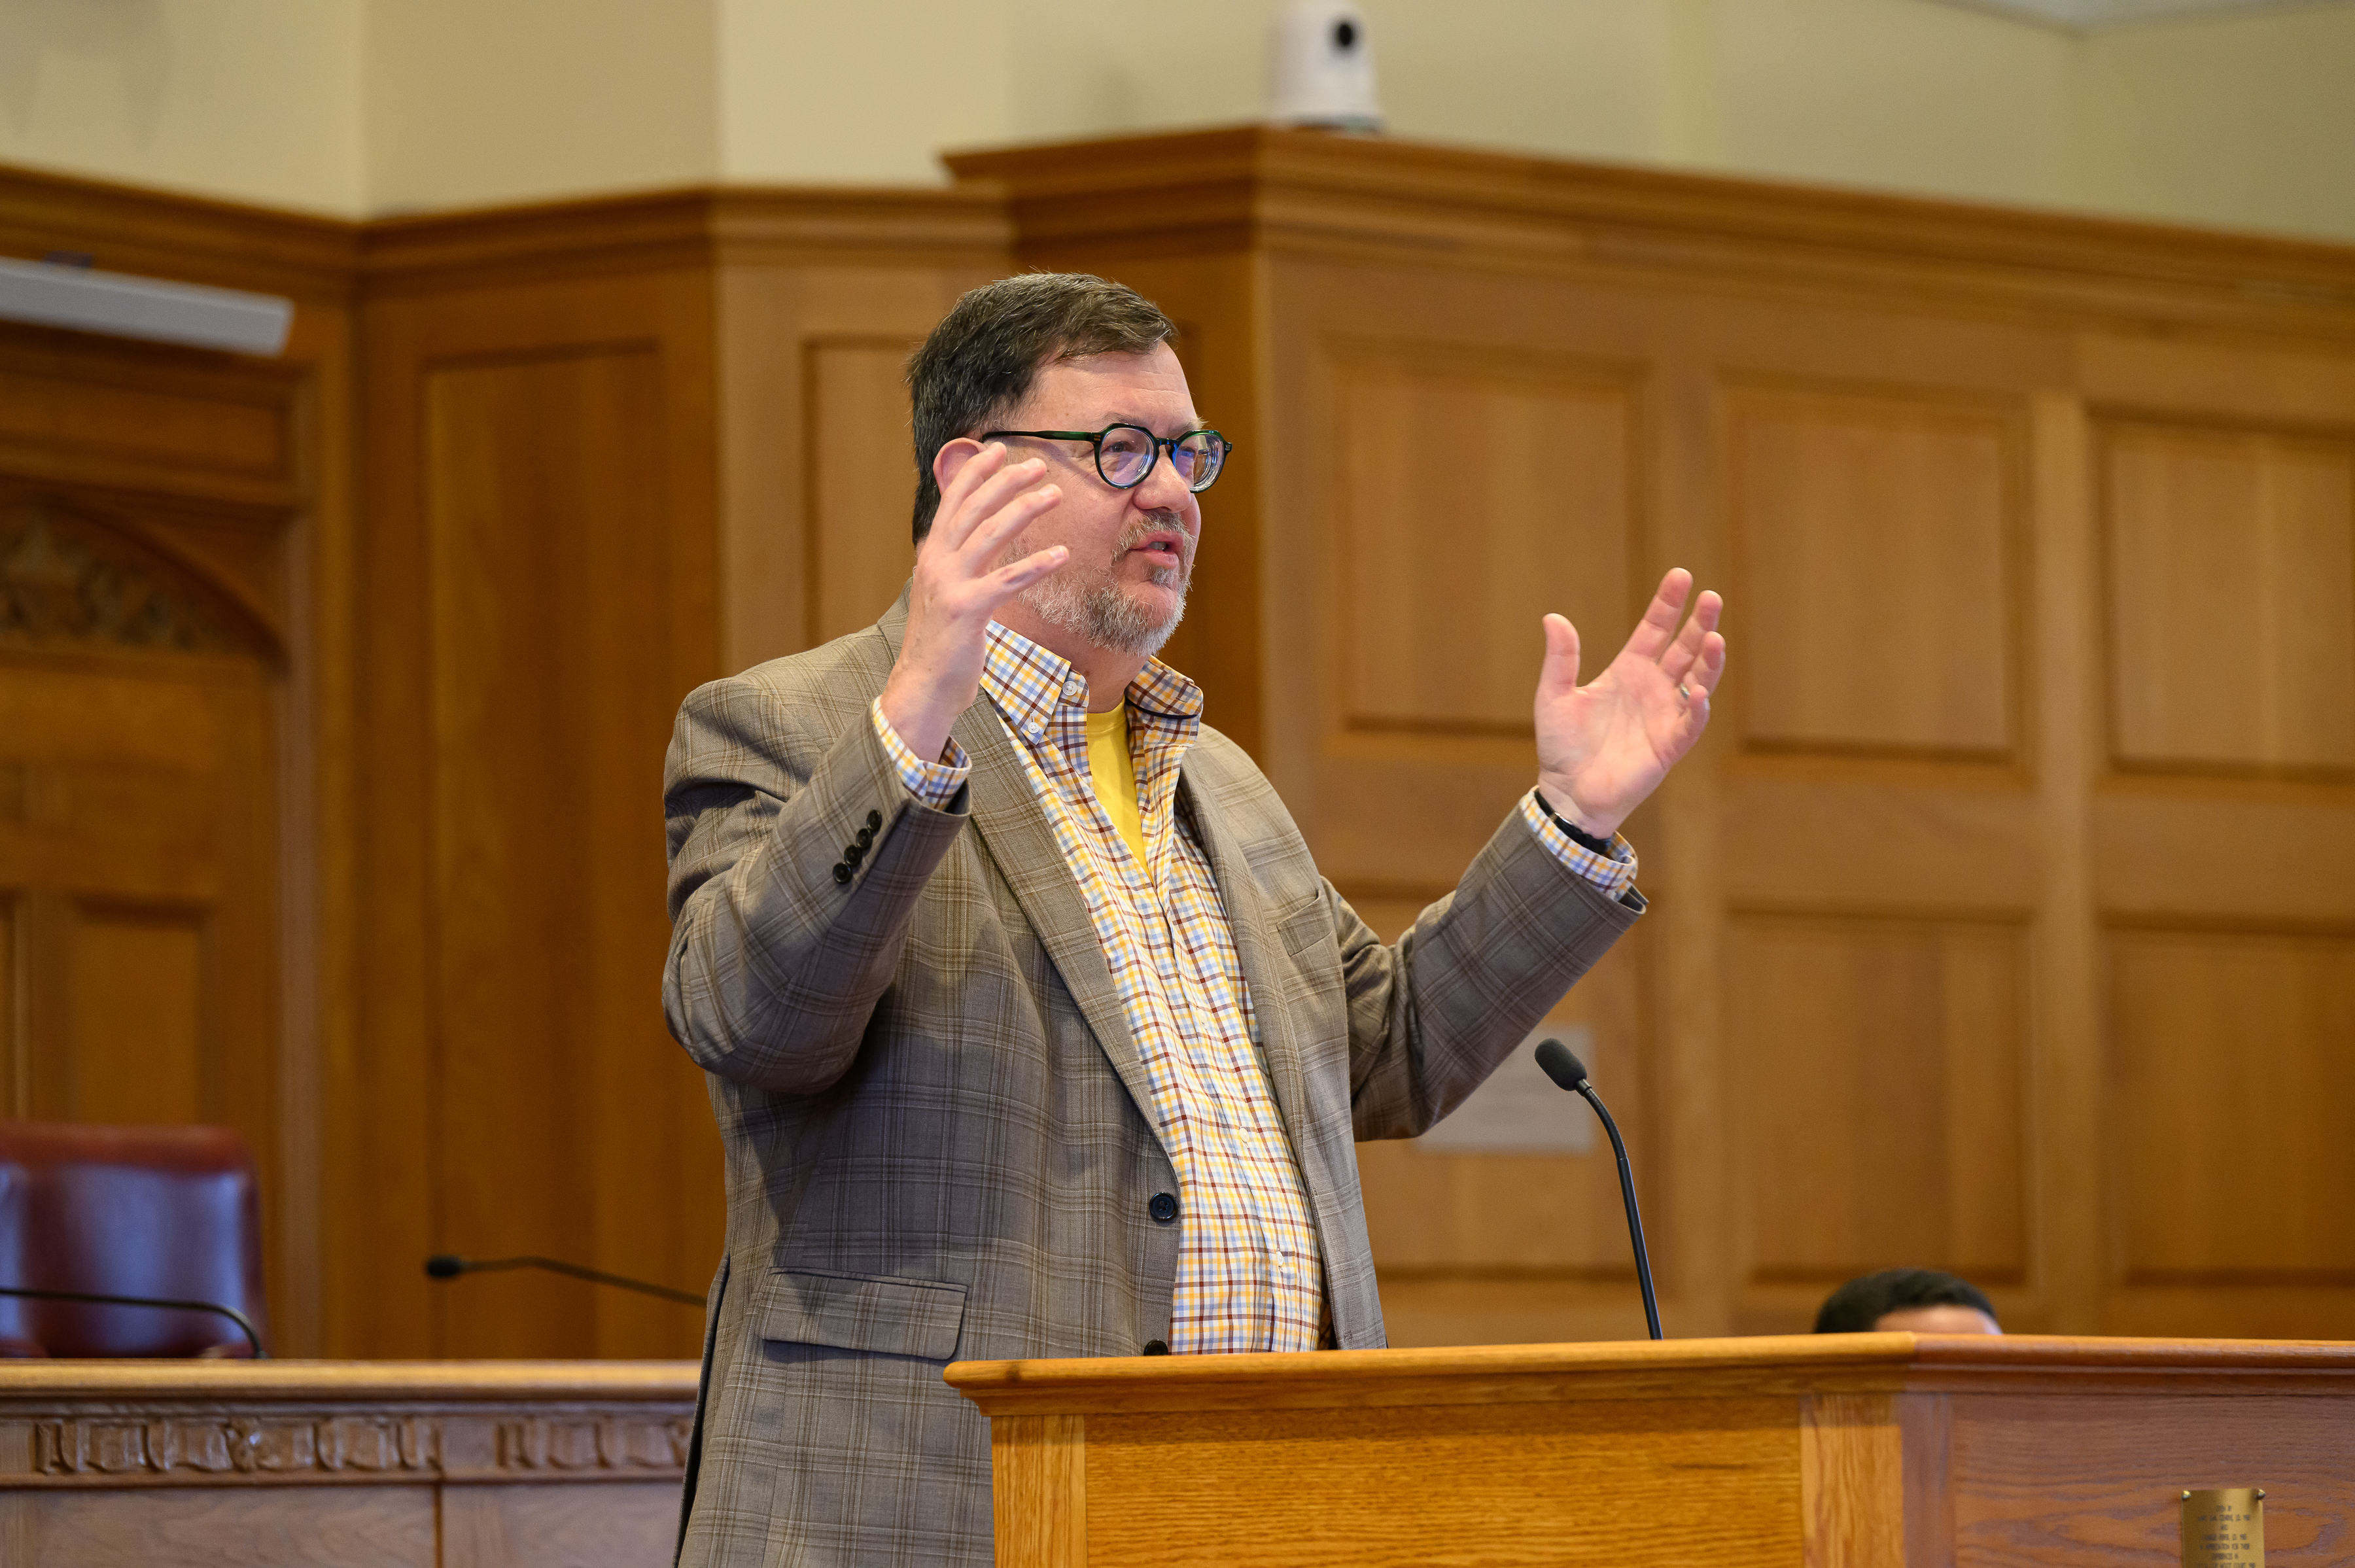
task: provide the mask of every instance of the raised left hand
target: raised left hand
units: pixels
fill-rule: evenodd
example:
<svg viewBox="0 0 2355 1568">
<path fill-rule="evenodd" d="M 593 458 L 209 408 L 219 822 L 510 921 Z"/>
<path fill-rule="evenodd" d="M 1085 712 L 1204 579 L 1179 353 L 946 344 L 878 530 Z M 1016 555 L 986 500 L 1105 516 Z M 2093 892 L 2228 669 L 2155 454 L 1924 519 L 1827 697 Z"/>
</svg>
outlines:
<svg viewBox="0 0 2355 1568">
<path fill-rule="evenodd" d="M 1678 567 L 1668 572 L 1642 619 L 1619 654 L 1591 685 L 1578 686 L 1580 643 L 1576 630 L 1559 613 L 1542 618 L 1547 648 L 1535 699 L 1535 723 L 1540 788 L 1557 813 L 1594 837 L 1608 838 L 1696 741 L 1708 722 L 1710 696 L 1721 679 L 1726 643 L 1715 628 L 1723 606 L 1715 592 L 1702 592 L 1680 631 L 1678 624 L 1693 585 L 1692 574 Z"/>
</svg>

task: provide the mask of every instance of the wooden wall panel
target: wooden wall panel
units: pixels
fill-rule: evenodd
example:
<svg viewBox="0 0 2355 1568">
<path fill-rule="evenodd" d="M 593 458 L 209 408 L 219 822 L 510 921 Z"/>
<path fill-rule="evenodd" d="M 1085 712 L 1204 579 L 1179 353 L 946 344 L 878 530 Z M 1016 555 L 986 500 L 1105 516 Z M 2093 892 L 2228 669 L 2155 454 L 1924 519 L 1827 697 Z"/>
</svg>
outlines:
<svg viewBox="0 0 2355 1568">
<path fill-rule="evenodd" d="M 910 518 L 915 483 L 904 363 L 916 341 L 853 337 L 813 339 L 806 346 L 805 445 L 812 475 L 808 517 L 808 637 L 813 645 L 867 626 L 896 598 L 911 571 L 913 557 Z"/>
<path fill-rule="evenodd" d="M 1358 1156 L 1390 1339 L 1393 1345 L 1511 1342 L 1641 1335 L 1644 1326 L 1611 1147 L 1583 1101 L 1540 1081 L 1539 1115 L 1556 1119 L 1564 1134 L 1587 1134 L 1582 1153 L 1449 1152 L 1418 1140 L 1359 1143 Z M 1562 999 L 1540 1029 L 1572 1039 L 1639 1163 L 1641 1199 L 1657 1204 L 1652 1062 L 1648 1054 L 1642 944 L 1637 938 Z M 1359 891 L 1351 904 L 1385 940 L 1396 940 L 1420 912 L 1423 901 Z"/>
<path fill-rule="evenodd" d="M 70 1101 L 59 1108 L 66 1119 L 101 1123 L 181 1124 L 221 1121 L 223 1108 L 214 1058 L 220 1045 L 208 992 L 208 935 L 202 909 L 86 901 L 75 911 L 70 950 Z"/>
<path fill-rule="evenodd" d="M 2344 1198 L 2355 1189 L 2355 1143 L 2346 1133 L 2355 1093 L 2355 933 L 2160 927 L 2113 929 L 2106 943 L 2107 1064 L 2115 1106 L 2112 1155 L 2123 1246 L 2119 1264 L 2126 1285 L 2355 1285 L 2355 1213 Z"/>
<path fill-rule="evenodd" d="M 99 496 L 64 486 L 0 485 L 0 767 L 10 778 L 0 818 L 0 887 L 12 889 L 15 965 L 7 1112 L 37 1118 L 102 1123 L 228 1123 L 246 1135 L 263 1177 L 266 1217 L 278 1223 L 264 1249 L 274 1298 L 315 1298 L 314 1254 L 293 1237 L 284 1214 L 289 1123 L 310 1125 L 284 1085 L 280 690 L 283 652 L 257 609 L 268 590 L 218 572 L 164 502 Z M 212 517 L 213 535 L 274 542 L 278 531 L 260 518 Z"/>
<path fill-rule="evenodd" d="M 350 1207 L 374 1219 L 340 1255 L 338 1345 L 378 1354 L 688 1356 L 699 1349 L 698 1311 L 562 1280 L 494 1274 L 432 1287 L 419 1270 L 427 1253 L 537 1253 L 698 1290 L 719 1264 L 725 1219 L 719 1150 L 702 1074 L 666 1035 L 659 993 L 669 939 L 660 810 L 663 759 L 679 701 L 699 682 L 808 645 L 826 616 L 863 626 L 884 609 L 904 578 L 910 481 L 902 420 L 888 396 L 899 353 L 954 300 L 996 217 L 988 204 L 936 193 L 686 193 L 526 211 L 406 220 L 376 230 L 364 323 L 370 389 L 371 559 L 369 1038 L 353 1113 L 367 1139 L 346 1161 Z"/>
<path fill-rule="evenodd" d="M 1368 345 L 1336 355 L 1337 446 L 1330 453 L 1336 494 L 1330 545 L 1337 573 L 1341 723 L 1351 729 L 1432 734 L 1528 734 L 1542 614 L 1558 611 L 1582 627 L 1605 628 L 1625 618 L 1637 529 L 1638 414 L 1627 373 L 1571 361 Z M 1599 644 L 1583 652 L 1592 671 L 1614 651 Z"/>
<path fill-rule="evenodd" d="M 2115 763 L 2137 770 L 2242 771 L 2355 780 L 2355 440 L 2211 426 L 2113 420 L 2101 427 L 2108 601 L 2110 722 Z"/>
<path fill-rule="evenodd" d="M 1756 913 L 1735 920 L 1728 980 L 1730 1076 L 1738 1132 L 1735 1179 L 1742 1198 L 1745 1270 L 1753 1282 L 1828 1287 L 1854 1275 L 1901 1263 L 1949 1269 L 1990 1285 L 2020 1282 L 2028 1264 L 2024 1201 L 2028 995 L 2024 930 L 2016 924 L 1891 916 L 1838 917 Z"/>
<path fill-rule="evenodd" d="M 444 1245 L 481 1256 L 539 1253 L 672 1283 L 696 1283 L 713 1260 L 679 1255 L 675 1165 L 650 1109 L 679 1097 L 686 1072 L 666 1034 L 657 984 L 667 937 L 661 842 L 647 820 L 678 695 L 667 660 L 646 653 L 673 646 L 662 362 L 651 345 L 435 366 L 422 381 L 432 618 L 437 1134 L 445 1153 L 432 1208 Z M 439 1298 L 448 1354 L 677 1354 L 695 1331 L 682 1310 L 542 1277 L 483 1278 Z"/>
<path fill-rule="evenodd" d="M 2016 422 L 2001 409 L 1911 396 L 1736 388 L 1729 400 L 1730 506 L 1735 518 L 1737 594 L 1746 635 L 1740 670 L 1742 737 L 1752 749 L 1914 753 L 2000 759 L 2018 744 L 2019 454 Z"/>
</svg>

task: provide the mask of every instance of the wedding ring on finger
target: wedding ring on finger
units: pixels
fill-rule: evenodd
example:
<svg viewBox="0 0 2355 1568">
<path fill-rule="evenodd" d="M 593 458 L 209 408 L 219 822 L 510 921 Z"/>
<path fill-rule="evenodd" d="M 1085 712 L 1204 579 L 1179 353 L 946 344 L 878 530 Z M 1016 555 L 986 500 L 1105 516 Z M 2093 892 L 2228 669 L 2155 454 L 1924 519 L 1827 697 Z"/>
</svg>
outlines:
<svg viewBox="0 0 2355 1568">
<path fill-rule="evenodd" d="M 1689 703 L 1692 699 L 1692 695 L 1688 686 L 1680 684 L 1678 688 L 1680 698 Z"/>
</svg>

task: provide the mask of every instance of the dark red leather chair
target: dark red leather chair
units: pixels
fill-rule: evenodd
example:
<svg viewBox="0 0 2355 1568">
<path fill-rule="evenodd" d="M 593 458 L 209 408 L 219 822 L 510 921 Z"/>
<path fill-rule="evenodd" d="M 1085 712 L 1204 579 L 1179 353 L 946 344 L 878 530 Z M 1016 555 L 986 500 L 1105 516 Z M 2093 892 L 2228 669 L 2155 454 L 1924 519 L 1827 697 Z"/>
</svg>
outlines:
<svg viewBox="0 0 2355 1568">
<path fill-rule="evenodd" d="M 0 1285 L 99 1294 L 214 1302 L 243 1312 L 267 1339 L 258 1187 L 251 1156 L 240 1136 L 229 1128 L 199 1126 L 114 1126 L 0 1121 Z M 0 1297 L 0 1355 L 68 1357 L 245 1357 L 252 1352 L 234 1321 L 210 1312 Z"/>
</svg>

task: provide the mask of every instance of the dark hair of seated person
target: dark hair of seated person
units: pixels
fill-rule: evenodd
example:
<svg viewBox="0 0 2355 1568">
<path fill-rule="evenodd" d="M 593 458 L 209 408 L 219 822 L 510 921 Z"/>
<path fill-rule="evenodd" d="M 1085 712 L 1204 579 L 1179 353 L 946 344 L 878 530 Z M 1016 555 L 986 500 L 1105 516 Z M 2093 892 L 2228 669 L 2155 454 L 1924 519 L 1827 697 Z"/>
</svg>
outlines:
<svg viewBox="0 0 2355 1568">
<path fill-rule="evenodd" d="M 1871 1332 L 1881 1318 L 1889 1313 L 1914 1308 L 1945 1306 L 1966 1307 L 1985 1314 L 1990 1321 L 1999 1321 L 1987 1296 L 1966 1281 L 1946 1273 L 1919 1268 L 1896 1268 L 1861 1276 L 1838 1286 L 1824 1302 L 1815 1322 L 1813 1333 Z"/>
</svg>

